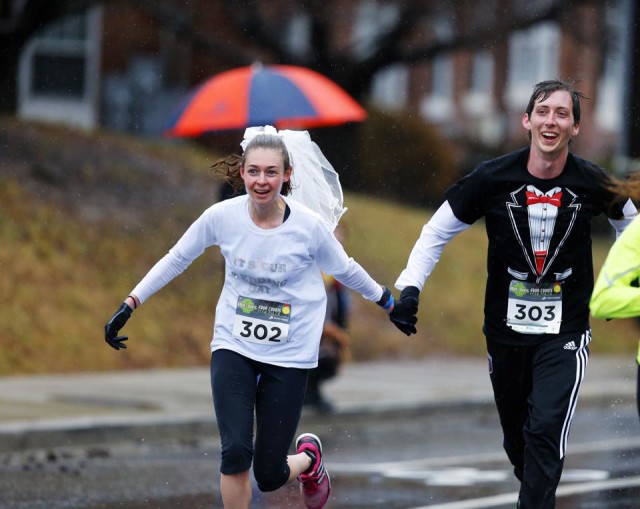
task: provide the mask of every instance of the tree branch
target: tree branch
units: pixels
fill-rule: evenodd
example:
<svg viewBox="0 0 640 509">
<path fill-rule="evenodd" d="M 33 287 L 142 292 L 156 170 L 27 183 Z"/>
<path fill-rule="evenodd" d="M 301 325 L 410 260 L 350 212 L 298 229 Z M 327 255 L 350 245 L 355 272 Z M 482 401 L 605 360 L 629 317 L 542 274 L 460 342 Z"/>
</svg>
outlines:
<svg viewBox="0 0 640 509">
<path fill-rule="evenodd" d="M 193 49 L 198 51 L 214 53 L 238 65 L 248 65 L 256 61 L 256 54 L 252 51 L 238 45 L 223 42 L 219 39 L 209 37 L 195 28 L 196 24 L 179 9 L 170 5 L 166 2 L 157 2 L 153 0 L 137 0 L 135 4 L 142 8 L 152 19 L 180 38 L 189 42 Z"/>
</svg>

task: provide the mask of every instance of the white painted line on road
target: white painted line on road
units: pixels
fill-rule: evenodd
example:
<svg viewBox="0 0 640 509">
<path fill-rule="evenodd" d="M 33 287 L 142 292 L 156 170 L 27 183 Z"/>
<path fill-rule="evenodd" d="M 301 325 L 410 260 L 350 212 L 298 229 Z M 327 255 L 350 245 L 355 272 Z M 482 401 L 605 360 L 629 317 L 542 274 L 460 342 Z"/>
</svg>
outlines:
<svg viewBox="0 0 640 509">
<path fill-rule="evenodd" d="M 369 473 L 390 474 L 394 477 L 400 477 L 400 470 L 416 470 L 449 466 L 501 462 L 506 462 L 505 452 L 499 452 L 463 455 L 421 459 L 405 461 L 356 464 L 354 463 L 332 463 L 328 465 L 331 472 L 346 474 L 365 474 Z M 557 491 L 557 497 L 562 497 L 597 491 L 609 490 L 617 488 L 640 487 L 640 476 L 619 479 L 595 480 L 587 482 L 566 484 L 561 483 Z M 478 509 L 497 508 L 501 506 L 515 505 L 519 493 L 515 492 L 461 501 L 415 507 L 410 509 Z M 629 437 L 574 444 L 570 444 L 568 452 L 569 456 L 597 452 L 621 450 L 640 447 L 640 437 Z"/>
<path fill-rule="evenodd" d="M 558 487 L 556 494 L 557 498 L 597 491 L 604 491 L 619 488 L 640 487 L 640 476 L 633 477 L 567 485 Z M 466 500 L 464 501 L 414 507 L 410 509 L 478 509 L 495 508 L 504 505 L 517 503 L 518 493 L 509 493 L 493 496 Z"/>
<path fill-rule="evenodd" d="M 415 507 L 409 509 L 472 509 L 497 508 L 500 506 L 510 504 L 511 506 L 515 505 L 518 499 L 518 493 L 510 493 L 487 497 L 473 499 L 457 502 Z"/>
<path fill-rule="evenodd" d="M 569 443 L 567 451 L 569 457 L 572 453 L 577 454 L 585 454 L 610 450 L 618 450 L 627 448 L 640 447 L 640 437 L 636 436 L 634 437 L 629 437 L 613 439 L 608 439 L 599 441 L 574 444 Z"/>
<path fill-rule="evenodd" d="M 404 469 L 387 471 L 383 475 L 388 478 L 411 480 L 416 480 L 424 483 L 430 486 L 471 486 L 479 484 L 494 483 L 505 482 L 511 475 L 507 469 L 503 470 L 481 470 L 476 468 L 464 467 L 446 467 L 438 469 L 428 469 L 408 470 Z"/>
<path fill-rule="evenodd" d="M 427 458 L 394 462 L 364 463 L 328 463 L 332 472 L 347 473 L 380 473 L 392 470 L 428 468 L 432 467 L 451 466 L 472 463 L 486 463 L 506 461 L 506 457 L 504 452 L 492 452 L 490 453 L 482 453 L 470 455 L 463 455 L 443 457 Z"/>
<path fill-rule="evenodd" d="M 585 483 L 564 485 L 560 485 L 557 491 L 557 496 L 565 496 L 591 492 L 596 491 L 602 491 L 620 488 L 640 487 L 640 476 L 635 476 L 623 478 L 611 479 L 603 481 L 597 481 Z"/>
<path fill-rule="evenodd" d="M 392 470 L 407 469 L 413 469 L 471 464 L 477 465 L 483 463 L 506 462 L 506 456 L 503 451 L 496 452 L 429 458 L 394 462 L 362 463 L 334 463 L 328 462 L 331 471 L 338 473 L 350 474 L 361 473 L 381 473 Z M 640 447 L 640 437 L 629 437 L 574 444 L 569 443 L 568 452 L 569 457 L 576 454 L 585 454 L 610 450 L 617 450 L 629 448 Z"/>
<path fill-rule="evenodd" d="M 442 468 L 418 469 L 402 469 L 385 471 L 381 474 L 387 478 L 419 481 L 429 486 L 470 486 L 484 484 L 506 482 L 512 475 L 510 469 L 496 470 L 484 470 L 472 467 L 440 467 Z M 561 481 L 565 483 L 588 482 L 600 481 L 609 479 L 610 475 L 608 471 L 588 469 L 564 469 Z"/>
</svg>

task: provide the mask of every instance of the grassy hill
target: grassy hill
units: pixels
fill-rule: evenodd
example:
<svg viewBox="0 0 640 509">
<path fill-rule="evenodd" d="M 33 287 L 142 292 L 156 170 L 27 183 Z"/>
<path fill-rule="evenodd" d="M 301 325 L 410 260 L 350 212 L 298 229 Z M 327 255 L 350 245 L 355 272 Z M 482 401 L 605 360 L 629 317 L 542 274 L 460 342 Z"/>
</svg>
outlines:
<svg viewBox="0 0 640 509">
<path fill-rule="evenodd" d="M 0 118 L 0 296 L 0 375 L 179 366 L 207 365 L 213 313 L 222 280 L 222 258 L 215 248 L 208 251 L 183 274 L 137 310 L 124 331 L 130 336 L 128 350 L 116 353 L 103 342 L 103 325 L 137 281 L 167 251 L 188 226 L 218 195 L 217 183 L 208 172 L 209 165 L 219 156 L 187 144 L 146 141 L 99 132 L 90 134 L 57 127 L 19 122 Z M 407 338 L 395 329 L 376 306 L 353 294 L 350 355 L 354 361 L 378 358 L 406 358 L 430 355 L 484 355 L 484 338 L 481 332 L 486 242 L 482 225 L 476 225 L 446 246 L 445 254 L 421 296 L 418 335 Z M 348 192 L 345 200 L 349 210 L 343 219 L 346 250 L 380 282 L 392 286 L 431 211 L 372 199 Z M 633 320 L 607 322 L 594 320 L 594 352 L 625 352 L 632 356 L 639 333 Z M 595 240 L 595 266 L 600 267 L 610 240 L 605 238 Z"/>
</svg>

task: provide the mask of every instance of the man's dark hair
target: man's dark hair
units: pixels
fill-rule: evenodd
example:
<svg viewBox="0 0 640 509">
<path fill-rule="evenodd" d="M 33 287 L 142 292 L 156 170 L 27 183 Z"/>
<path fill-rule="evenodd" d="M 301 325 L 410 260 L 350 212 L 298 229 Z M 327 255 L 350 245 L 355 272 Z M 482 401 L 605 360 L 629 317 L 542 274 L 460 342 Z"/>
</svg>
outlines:
<svg viewBox="0 0 640 509">
<path fill-rule="evenodd" d="M 580 111 L 580 98 L 586 98 L 586 96 L 575 89 L 574 84 L 556 79 L 540 82 L 535 85 L 527 107 L 526 112 L 530 119 L 536 101 L 545 101 L 553 92 L 560 91 L 567 91 L 572 97 L 574 123 L 577 124 L 580 122 L 581 109 Z"/>
</svg>

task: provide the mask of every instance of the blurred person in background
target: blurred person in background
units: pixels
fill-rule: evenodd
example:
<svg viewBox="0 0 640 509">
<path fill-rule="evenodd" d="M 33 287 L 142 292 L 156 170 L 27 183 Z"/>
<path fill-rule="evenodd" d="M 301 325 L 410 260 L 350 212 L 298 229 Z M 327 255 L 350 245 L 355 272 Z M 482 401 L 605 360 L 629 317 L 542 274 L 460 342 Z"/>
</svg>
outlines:
<svg viewBox="0 0 640 509">
<path fill-rule="evenodd" d="M 339 281 L 331 275 L 323 274 L 327 296 L 327 309 L 323 331 L 319 347 L 318 366 L 309 372 L 307 388 L 305 396 L 304 405 L 311 408 L 320 413 L 334 413 L 334 404 L 327 398 L 322 389 L 324 383 L 336 377 L 345 358 L 349 341 L 348 324 L 348 319 L 351 307 L 349 289 Z M 340 243 L 344 243 L 344 228 L 340 223 L 335 229 L 334 234 Z"/>
<path fill-rule="evenodd" d="M 305 504 L 310 509 L 321 509 L 325 504 L 330 494 L 330 478 L 324 466 L 320 438 L 310 433 L 303 433 L 295 441 L 295 454 L 287 455 L 301 416 L 308 372 L 317 365 L 319 343 L 325 318 L 326 298 L 321 272 L 333 275 L 344 284 L 380 306 L 396 320 L 392 293 L 374 281 L 360 265 L 348 256 L 332 232 L 344 210 L 338 176 L 306 131 L 277 131 L 271 126 L 247 129 L 242 144 L 243 156 L 229 156 L 214 166 L 236 189 L 244 186 L 245 194 L 215 203 L 198 218 L 170 250 L 133 289 L 105 326 L 105 340 L 115 350 L 126 348 L 127 336 L 118 336 L 134 310 L 181 273 L 210 246 L 218 245 L 225 260 L 225 282 L 216 308 L 211 349 L 211 383 L 217 423 L 221 437 L 222 453 L 220 484 L 224 507 L 228 509 L 248 509 L 252 498 L 250 467 L 260 491 L 274 491 L 297 477 Z M 314 211 L 306 205 L 317 205 Z M 254 413 L 256 429 L 254 442 Z"/>
<path fill-rule="evenodd" d="M 307 387 L 304 401 L 304 405 L 311 408 L 319 413 L 326 414 L 335 412 L 334 404 L 327 398 L 322 389 L 322 385 L 329 380 L 335 378 L 338 374 L 341 366 L 344 362 L 349 341 L 349 334 L 347 331 L 331 321 L 327 320 L 324 324 L 318 352 L 318 363 L 317 367 L 309 371 Z"/>
<path fill-rule="evenodd" d="M 590 303 L 591 312 L 594 317 L 611 319 L 618 318 L 640 318 L 640 217 L 638 217 L 625 230 L 614 243 L 607 256 L 596 281 Z M 611 189 L 622 197 L 628 196 L 636 202 L 640 201 L 640 173 L 634 173 L 626 180 L 614 179 Z M 639 342 L 636 360 L 638 367 L 636 398 L 638 413 L 640 418 L 640 344 Z"/>
<path fill-rule="evenodd" d="M 568 147 L 580 129 L 580 99 L 584 96 L 569 83 L 552 80 L 536 84 L 522 119 L 529 141 L 527 147 L 481 164 L 446 191 L 444 202 L 424 227 L 396 284 L 401 293 L 399 301 L 405 309 L 417 309 L 419 294 L 448 241 L 483 217 L 488 239 L 487 274 L 483 331 L 486 338 L 489 372 L 504 438 L 503 445 L 520 485 L 518 508 L 523 509 L 551 509 L 555 507 L 555 494 L 562 472 L 570 425 L 587 363 L 591 336 L 588 304 L 593 286 L 593 268 L 591 252 L 591 221 L 598 214 L 606 214 L 617 232 L 621 232 L 638 212 L 631 201 L 620 199 L 608 189 L 609 176 L 605 170 L 571 153 Z"/>
</svg>

